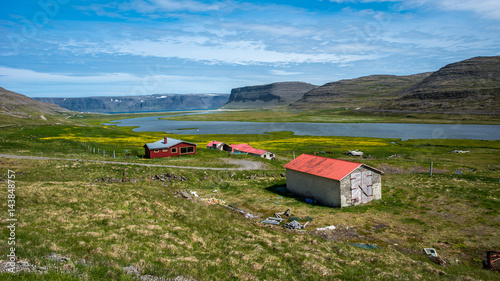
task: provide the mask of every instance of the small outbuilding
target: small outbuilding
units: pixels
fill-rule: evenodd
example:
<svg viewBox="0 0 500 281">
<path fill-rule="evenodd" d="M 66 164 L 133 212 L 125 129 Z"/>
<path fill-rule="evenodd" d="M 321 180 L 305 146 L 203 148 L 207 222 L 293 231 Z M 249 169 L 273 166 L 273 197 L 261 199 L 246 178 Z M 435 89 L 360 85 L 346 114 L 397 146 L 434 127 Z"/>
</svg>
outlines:
<svg viewBox="0 0 500 281">
<path fill-rule="evenodd" d="M 361 204 L 374 200 L 381 199 L 382 190 L 381 179 L 382 171 L 361 163 L 354 162 L 307 154 L 303 154 L 284 166 L 286 169 L 286 175 L 287 189 L 292 192 L 298 195 L 315 200 L 321 204 L 333 207 L 343 207 Z"/>
<path fill-rule="evenodd" d="M 196 154 L 196 144 L 176 139 L 165 137 L 164 139 L 157 141 L 153 143 L 147 143 L 144 145 L 145 151 L 145 158 L 154 158 L 167 157 Z"/>
<path fill-rule="evenodd" d="M 211 141 L 208 145 L 207 143 L 207 148 L 209 149 L 213 149 L 218 150 L 231 152 L 232 150 L 231 146 L 230 146 L 223 142 L 219 142 L 214 140 L 215 141 Z"/>
<path fill-rule="evenodd" d="M 254 148 L 246 143 L 243 144 L 234 144 L 230 145 L 233 154 L 249 154 L 267 159 L 272 160 L 276 159 L 275 158 L 275 154 L 271 152 Z"/>
</svg>

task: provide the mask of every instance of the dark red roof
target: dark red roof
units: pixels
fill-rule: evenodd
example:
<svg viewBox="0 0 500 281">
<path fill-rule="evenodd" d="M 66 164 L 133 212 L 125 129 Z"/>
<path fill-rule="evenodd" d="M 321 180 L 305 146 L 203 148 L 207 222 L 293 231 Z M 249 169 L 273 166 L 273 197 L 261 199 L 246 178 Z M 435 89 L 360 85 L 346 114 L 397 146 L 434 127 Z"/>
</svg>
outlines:
<svg viewBox="0 0 500 281">
<path fill-rule="evenodd" d="M 336 180 L 340 180 L 362 165 L 376 171 L 382 172 L 378 170 L 361 163 L 354 162 L 343 160 L 336 159 L 325 157 L 306 154 L 301 155 L 284 166 L 285 168 L 327 178 Z"/>
</svg>

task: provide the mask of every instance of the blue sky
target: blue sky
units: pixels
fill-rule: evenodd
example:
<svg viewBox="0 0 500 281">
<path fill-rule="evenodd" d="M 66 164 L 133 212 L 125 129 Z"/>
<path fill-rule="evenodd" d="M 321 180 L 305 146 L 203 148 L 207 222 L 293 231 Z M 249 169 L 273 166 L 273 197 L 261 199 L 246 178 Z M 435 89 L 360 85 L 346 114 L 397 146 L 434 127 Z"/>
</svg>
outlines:
<svg viewBox="0 0 500 281">
<path fill-rule="evenodd" d="M 321 85 L 328 82 L 374 74 L 404 75 L 437 70 L 444 65 L 472 57 L 500 55 L 500 1 L 496 0 L 322 0 L 239 1 L 235 0 L 210 1 L 206 0 L 139 0 L 117 1 L 53 0 L 30 1 L 2 1 L 0 12 L 0 86 L 33 97 L 62 97 L 159 94 L 164 93 L 230 93 L 231 88 L 285 81 L 301 81 Z"/>
</svg>

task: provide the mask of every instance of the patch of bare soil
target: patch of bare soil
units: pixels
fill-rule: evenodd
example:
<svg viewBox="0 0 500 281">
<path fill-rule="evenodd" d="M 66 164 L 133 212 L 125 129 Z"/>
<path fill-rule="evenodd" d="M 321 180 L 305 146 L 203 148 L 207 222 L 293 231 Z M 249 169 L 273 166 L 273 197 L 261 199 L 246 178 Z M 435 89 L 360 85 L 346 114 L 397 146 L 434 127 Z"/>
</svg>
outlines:
<svg viewBox="0 0 500 281">
<path fill-rule="evenodd" d="M 236 169 L 239 170 L 260 170 L 265 169 L 265 164 L 261 162 L 255 161 L 246 160 L 238 159 L 224 159 L 224 163 L 225 162 L 229 164 L 239 165 L 240 167 Z"/>
<path fill-rule="evenodd" d="M 327 240 L 332 241 L 347 242 L 362 241 L 371 240 L 363 234 L 359 234 L 357 230 L 351 227 L 345 227 L 339 226 L 334 229 L 322 230 L 313 230 L 312 234 L 319 236 Z"/>
</svg>

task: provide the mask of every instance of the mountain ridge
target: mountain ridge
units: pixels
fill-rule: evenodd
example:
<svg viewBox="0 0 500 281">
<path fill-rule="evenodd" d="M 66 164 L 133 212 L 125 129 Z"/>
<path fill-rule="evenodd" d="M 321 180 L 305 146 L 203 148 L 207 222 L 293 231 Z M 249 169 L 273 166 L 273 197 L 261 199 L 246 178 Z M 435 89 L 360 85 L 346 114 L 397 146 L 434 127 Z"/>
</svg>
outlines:
<svg viewBox="0 0 500 281">
<path fill-rule="evenodd" d="M 227 109 L 242 108 L 259 108 L 283 105 L 287 105 L 297 100 L 306 92 L 317 87 L 318 86 L 307 83 L 293 81 L 295 82 L 278 82 L 269 84 L 252 86 L 248 86 L 232 89 L 227 103 L 222 107 Z"/>
<path fill-rule="evenodd" d="M 404 90 L 400 93 L 402 96 L 396 99 L 377 105 L 364 108 L 363 111 L 382 112 L 411 112 L 432 113 L 497 114 L 500 107 L 500 56 L 494 56 L 490 57 L 476 57 L 446 65 L 430 75 L 420 82 Z"/>
<path fill-rule="evenodd" d="M 225 94 L 153 94 L 155 95 L 135 96 L 98 96 L 90 97 L 60 98 L 38 97 L 34 99 L 36 100 L 56 104 L 60 106 L 74 111 L 85 112 L 108 113 L 137 112 L 180 110 L 211 109 L 217 109 L 227 102 L 229 95 Z"/>
<path fill-rule="evenodd" d="M 290 104 L 291 108 L 300 109 L 320 108 L 327 109 L 345 107 L 361 107 L 365 105 L 386 100 L 401 96 L 397 93 L 422 80 L 432 73 L 422 73 L 418 74 L 401 76 L 395 75 L 372 75 L 351 79 L 345 79 L 333 82 L 330 82 L 307 92 L 298 100 L 294 103 Z"/>
<path fill-rule="evenodd" d="M 49 115 L 54 116 L 69 112 L 69 110 L 65 109 L 53 104 L 47 103 L 42 102 L 34 100 L 26 96 L 13 91 L 8 90 L 0 86 L 0 115 L 7 115 L 15 118 L 34 119 L 40 119 L 45 120 Z"/>
</svg>

